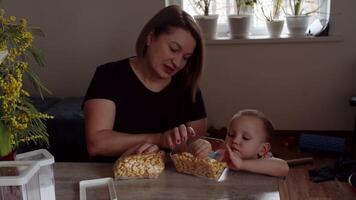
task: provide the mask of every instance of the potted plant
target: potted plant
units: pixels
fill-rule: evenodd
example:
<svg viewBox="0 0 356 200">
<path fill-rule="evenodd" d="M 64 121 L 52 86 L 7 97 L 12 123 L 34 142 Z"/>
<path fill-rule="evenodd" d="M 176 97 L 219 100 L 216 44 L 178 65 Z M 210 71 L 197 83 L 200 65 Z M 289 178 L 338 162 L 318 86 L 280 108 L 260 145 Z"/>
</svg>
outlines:
<svg viewBox="0 0 356 200">
<path fill-rule="evenodd" d="M 211 15 L 210 12 L 210 7 L 212 0 L 194 0 L 193 2 L 195 7 L 196 7 L 204 14 L 194 16 L 195 19 L 198 24 L 202 30 L 203 34 L 205 39 L 214 39 L 216 34 L 217 24 L 218 15 Z"/>
<path fill-rule="evenodd" d="M 248 36 L 251 22 L 251 15 L 253 12 L 254 5 L 256 4 L 256 0 L 235 0 L 235 4 L 236 14 L 230 15 L 228 15 L 228 21 L 230 29 L 230 34 L 232 38 L 245 38 Z"/>
<path fill-rule="evenodd" d="M 284 22 L 285 21 L 280 19 L 280 14 L 283 2 L 283 0 L 272 0 L 267 3 L 267 4 L 261 1 L 258 1 L 259 4 L 263 15 L 266 21 L 267 30 L 268 30 L 270 37 L 280 37 L 280 35 L 282 31 L 284 23 Z"/>
<path fill-rule="evenodd" d="M 48 144 L 48 137 L 45 126 L 42 121 L 53 117 L 36 110 L 32 104 L 30 99 L 30 95 L 23 87 L 23 82 L 24 78 L 28 78 L 43 99 L 43 91 L 49 92 L 40 81 L 38 76 L 33 71 L 29 63 L 31 57 L 39 66 L 43 66 L 43 60 L 40 51 L 33 46 L 34 33 L 42 34 L 41 29 L 29 28 L 25 19 L 17 20 L 15 16 L 5 17 L 5 11 L 1 8 L 0 15 L 0 60 L 2 61 L 0 65 L 0 158 L 5 157 L 15 151 L 19 146 L 32 142 L 37 143 Z M 15 159 L 11 155 L 10 158 Z"/>
<path fill-rule="evenodd" d="M 288 0 L 288 3 L 289 9 L 285 9 L 286 18 L 287 26 L 289 31 L 289 35 L 293 37 L 303 37 L 305 36 L 312 17 L 312 14 L 318 11 L 323 3 L 325 2 L 323 1 L 316 9 L 310 10 L 304 5 L 308 2 L 305 0 Z"/>
</svg>

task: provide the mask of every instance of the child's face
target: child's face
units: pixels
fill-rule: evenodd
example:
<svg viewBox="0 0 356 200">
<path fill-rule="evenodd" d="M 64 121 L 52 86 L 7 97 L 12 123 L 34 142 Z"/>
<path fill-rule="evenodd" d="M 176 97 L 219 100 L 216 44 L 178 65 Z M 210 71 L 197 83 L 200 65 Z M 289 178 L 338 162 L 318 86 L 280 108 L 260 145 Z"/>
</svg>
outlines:
<svg viewBox="0 0 356 200">
<path fill-rule="evenodd" d="M 258 155 L 262 156 L 269 151 L 269 144 L 265 142 L 266 134 L 262 120 L 254 116 L 242 116 L 232 120 L 229 126 L 228 133 L 225 140 L 227 145 L 231 147 L 232 151 L 236 152 L 242 159 L 254 159 L 258 158 Z"/>
</svg>

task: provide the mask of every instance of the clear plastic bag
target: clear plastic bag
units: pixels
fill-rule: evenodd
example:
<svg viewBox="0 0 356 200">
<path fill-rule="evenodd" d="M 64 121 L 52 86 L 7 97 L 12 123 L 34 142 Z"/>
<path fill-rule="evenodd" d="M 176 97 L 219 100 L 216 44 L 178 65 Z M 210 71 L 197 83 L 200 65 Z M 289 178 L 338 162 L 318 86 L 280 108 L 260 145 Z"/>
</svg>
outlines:
<svg viewBox="0 0 356 200">
<path fill-rule="evenodd" d="M 157 178 L 163 171 L 165 167 L 164 160 L 162 155 L 158 153 L 154 153 L 150 154 L 145 154 L 125 155 L 120 157 L 115 163 L 113 167 L 114 175 L 115 179 L 130 179 L 153 178 Z"/>
<path fill-rule="evenodd" d="M 198 158 L 187 152 L 184 152 L 180 153 L 174 153 L 170 154 L 170 156 L 172 160 L 177 171 L 183 173 L 192 175 L 200 177 L 207 178 L 218 181 L 222 181 L 224 179 L 226 171 L 227 171 L 227 167 L 226 163 L 217 161 L 217 160 L 210 158 Z"/>
</svg>

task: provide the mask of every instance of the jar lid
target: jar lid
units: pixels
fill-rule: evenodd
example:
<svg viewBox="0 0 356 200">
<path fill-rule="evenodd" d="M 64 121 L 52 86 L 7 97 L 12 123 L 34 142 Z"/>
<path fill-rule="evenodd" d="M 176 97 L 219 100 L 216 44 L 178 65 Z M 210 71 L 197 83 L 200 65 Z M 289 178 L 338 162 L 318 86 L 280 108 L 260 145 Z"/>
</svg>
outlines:
<svg viewBox="0 0 356 200">
<path fill-rule="evenodd" d="M 19 154 L 16 155 L 16 160 L 19 161 L 36 161 L 39 163 L 40 167 L 50 165 L 54 163 L 54 159 L 53 155 L 49 153 L 46 149 L 39 149 L 37 150 L 36 150 Z"/>
<path fill-rule="evenodd" d="M 34 176 L 35 173 L 37 173 L 40 167 L 38 163 L 37 162 L 19 161 L 4 161 L 0 162 L 0 186 L 18 186 L 23 185 L 28 183 L 30 179 Z"/>
</svg>

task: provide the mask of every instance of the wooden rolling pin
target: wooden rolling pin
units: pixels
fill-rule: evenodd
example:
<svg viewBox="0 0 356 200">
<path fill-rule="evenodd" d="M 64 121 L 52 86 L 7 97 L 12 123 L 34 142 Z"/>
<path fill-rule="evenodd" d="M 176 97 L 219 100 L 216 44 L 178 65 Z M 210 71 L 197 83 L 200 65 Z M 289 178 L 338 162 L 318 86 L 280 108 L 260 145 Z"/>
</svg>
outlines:
<svg viewBox="0 0 356 200">
<path fill-rule="evenodd" d="M 304 157 L 306 158 L 302 158 L 287 160 L 288 165 L 291 166 L 300 165 L 309 163 L 313 162 L 313 158 L 311 157 Z"/>
</svg>

